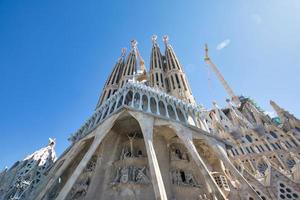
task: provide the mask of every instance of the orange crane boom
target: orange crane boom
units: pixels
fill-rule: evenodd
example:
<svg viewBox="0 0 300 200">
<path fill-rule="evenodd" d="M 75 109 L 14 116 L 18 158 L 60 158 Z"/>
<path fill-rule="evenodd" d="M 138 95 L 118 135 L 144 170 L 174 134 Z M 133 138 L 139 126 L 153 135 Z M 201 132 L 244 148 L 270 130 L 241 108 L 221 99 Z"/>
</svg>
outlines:
<svg viewBox="0 0 300 200">
<path fill-rule="evenodd" d="M 216 75 L 219 80 L 228 94 L 236 105 L 239 106 L 241 103 L 238 97 L 236 96 L 231 88 L 227 82 L 224 78 L 220 71 L 219 71 L 217 67 L 211 60 L 208 55 L 208 47 L 206 43 L 205 45 L 205 55 L 204 60 L 210 67 Z"/>
</svg>

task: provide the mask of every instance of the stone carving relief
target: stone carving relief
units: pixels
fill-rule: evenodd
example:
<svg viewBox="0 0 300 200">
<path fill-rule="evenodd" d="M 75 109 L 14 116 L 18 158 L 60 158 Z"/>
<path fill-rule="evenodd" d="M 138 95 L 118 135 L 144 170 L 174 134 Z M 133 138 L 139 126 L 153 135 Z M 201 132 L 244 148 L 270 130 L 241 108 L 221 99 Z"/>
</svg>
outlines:
<svg viewBox="0 0 300 200">
<path fill-rule="evenodd" d="M 97 160 L 97 156 L 95 154 L 88 163 L 76 182 L 73 186 L 69 194 L 67 199 L 74 200 L 80 200 L 84 198 L 86 194 L 89 187 L 92 175 L 95 169 Z"/>
<path fill-rule="evenodd" d="M 117 170 L 115 178 L 112 184 L 125 183 L 142 184 L 146 184 L 150 183 L 150 179 L 148 177 L 148 171 L 146 167 L 127 166 L 123 167 L 119 167 Z"/>
<path fill-rule="evenodd" d="M 184 160 L 189 161 L 189 158 L 187 153 L 183 151 L 179 148 L 177 148 L 173 146 L 171 146 L 171 160 Z"/>
<path fill-rule="evenodd" d="M 187 172 L 183 170 L 179 170 L 177 169 L 171 172 L 172 184 L 174 184 L 180 186 L 198 187 L 200 187 L 200 186 L 196 181 L 194 177 L 191 172 Z"/>
</svg>

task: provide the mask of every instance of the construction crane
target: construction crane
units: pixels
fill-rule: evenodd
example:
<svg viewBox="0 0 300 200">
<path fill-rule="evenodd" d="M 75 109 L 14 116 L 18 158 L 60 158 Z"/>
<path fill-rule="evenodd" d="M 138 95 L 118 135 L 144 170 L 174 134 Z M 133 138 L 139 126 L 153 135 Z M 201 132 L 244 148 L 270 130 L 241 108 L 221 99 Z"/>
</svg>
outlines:
<svg viewBox="0 0 300 200">
<path fill-rule="evenodd" d="M 216 75 L 219 80 L 230 97 L 231 97 L 232 101 L 237 105 L 235 106 L 240 106 L 241 104 L 241 103 L 238 97 L 236 96 L 231 88 L 224 78 L 221 73 L 218 69 L 216 65 L 212 62 L 208 55 L 208 47 L 206 43 L 205 45 L 205 54 L 204 61 L 209 65 L 212 70 Z"/>
</svg>

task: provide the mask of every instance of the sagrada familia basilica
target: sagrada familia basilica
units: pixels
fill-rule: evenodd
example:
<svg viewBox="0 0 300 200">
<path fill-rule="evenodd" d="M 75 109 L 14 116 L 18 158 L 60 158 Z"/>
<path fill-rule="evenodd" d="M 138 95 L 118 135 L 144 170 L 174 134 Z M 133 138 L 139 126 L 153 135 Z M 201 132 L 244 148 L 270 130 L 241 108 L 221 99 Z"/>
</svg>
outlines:
<svg viewBox="0 0 300 200">
<path fill-rule="evenodd" d="M 105 84 L 101 95 L 94 111 L 90 117 L 70 138 L 71 144 L 58 159 L 55 154 L 55 140 L 51 139 L 47 146 L 37 151 L 0 173 L 0 200 L 55 200 L 108 200 L 112 199 L 131 200 L 151 200 L 155 199 L 168 200 L 276 200 L 293 200 L 300 199 L 300 120 L 279 106 L 274 101 L 270 102 L 279 117 L 272 118 L 263 112 L 251 99 L 235 95 L 210 58 L 206 47 L 205 62 L 212 68 L 231 98 L 227 102 L 227 107 L 221 108 L 214 102 L 212 109 L 206 109 L 195 102 L 187 77 L 167 37 L 163 36 L 164 46 L 164 54 L 160 49 L 156 36 L 153 36 L 149 71 L 146 70 L 145 64 L 140 54 L 135 39 L 131 43 L 131 49 L 127 56 L 124 48 Z"/>
</svg>

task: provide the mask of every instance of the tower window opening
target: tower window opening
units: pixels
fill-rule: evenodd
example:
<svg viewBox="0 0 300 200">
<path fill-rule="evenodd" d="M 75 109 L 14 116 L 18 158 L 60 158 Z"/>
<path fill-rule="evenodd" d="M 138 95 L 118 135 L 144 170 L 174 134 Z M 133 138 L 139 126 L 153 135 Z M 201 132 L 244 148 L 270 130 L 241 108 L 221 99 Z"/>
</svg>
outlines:
<svg viewBox="0 0 300 200">
<path fill-rule="evenodd" d="M 113 74 L 110 74 L 109 79 L 106 84 L 107 85 L 109 85 L 111 83 L 112 75 Z"/>
<path fill-rule="evenodd" d="M 133 62 L 132 66 L 131 75 L 132 73 L 133 75 L 136 70 L 136 61 L 134 59 L 133 61 L 132 64 Z"/>
<path fill-rule="evenodd" d="M 276 150 L 279 149 L 272 143 L 271 142 L 271 146 Z"/>
<path fill-rule="evenodd" d="M 245 136 L 247 140 L 248 140 L 251 144 L 253 140 L 252 140 L 251 136 L 247 135 Z"/>
<path fill-rule="evenodd" d="M 243 153 L 241 154 L 245 154 L 242 148 L 240 148 L 240 151 Z"/>
<path fill-rule="evenodd" d="M 275 132 L 271 131 L 270 132 L 271 136 L 274 138 L 278 138 L 277 134 Z"/>
<path fill-rule="evenodd" d="M 127 75 L 129 75 L 131 70 L 131 65 L 132 67 L 131 62 L 132 64 L 132 59 L 130 59 L 128 68 L 127 69 Z"/>
<path fill-rule="evenodd" d="M 109 90 L 107 97 L 108 100 L 111 94 L 111 90 Z"/>
<path fill-rule="evenodd" d="M 291 141 L 295 146 L 299 146 L 298 145 L 294 139 L 291 139 Z"/>
<path fill-rule="evenodd" d="M 293 146 L 287 141 L 285 141 L 288 146 L 288 147 L 292 148 Z"/>
<path fill-rule="evenodd" d="M 155 74 L 156 80 L 156 84 L 159 85 L 159 82 L 158 73 Z"/>
<path fill-rule="evenodd" d="M 182 73 L 180 76 L 185 90 L 187 90 L 187 87 L 184 79 Z"/>
<path fill-rule="evenodd" d="M 175 74 L 176 81 L 179 89 L 180 87 L 181 89 L 181 87 L 178 76 L 179 75 Z"/>
<path fill-rule="evenodd" d="M 270 152 L 271 150 L 271 149 L 268 144 L 265 144 L 265 145 Z"/>
<path fill-rule="evenodd" d="M 176 66 L 173 59 L 171 59 L 172 63 L 173 69 L 175 69 L 175 65 Z"/>
<path fill-rule="evenodd" d="M 180 171 L 180 175 L 183 182 L 187 181 L 186 180 L 185 174 L 184 171 Z"/>
<path fill-rule="evenodd" d="M 261 150 L 256 144 L 256 148 L 257 148 L 260 153 L 261 151 Z"/>
<path fill-rule="evenodd" d="M 174 91 L 175 89 L 175 85 L 173 76 L 171 76 L 171 80 L 173 87 Z"/>
<path fill-rule="evenodd" d="M 113 74 L 113 78 L 112 79 L 111 84 L 114 84 L 116 81 L 116 76 L 118 69 L 114 70 Z"/>
<path fill-rule="evenodd" d="M 250 154 L 251 153 L 248 147 L 246 147 L 247 152 Z"/>
<path fill-rule="evenodd" d="M 167 78 L 165 78 L 166 88 L 168 93 L 170 90 L 169 79 Z"/>
<path fill-rule="evenodd" d="M 236 154 L 239 155 L 239 153 L 237 149 L 235 149 Z"/>
<path fill-rule="evenodd" d="M 152 81 L 152 85 L 154 85 L 154 75 L 152 73 L 151 77 Z"/>
<path fill-rule="evenodd" d="M 235 152 L 231 149 L 231 151 L 233 155 L 234 156 L 235 156 Z"/>
<path fill-rule="evenodd" d="M 264 153 L 265 150 L 262 145 L 259 145 L 259 146 Z"/>
<path fill-rule="evenodd" d="M 275 143 L 280 150 L 281 148 L 281 146 L 277 143 Z"/>
<path fill-rule="evenodd" d="M 164 80 L 161 72 L 160 75 L 160 76 L 162 87 L 164 87 Z"/>
</svg>

